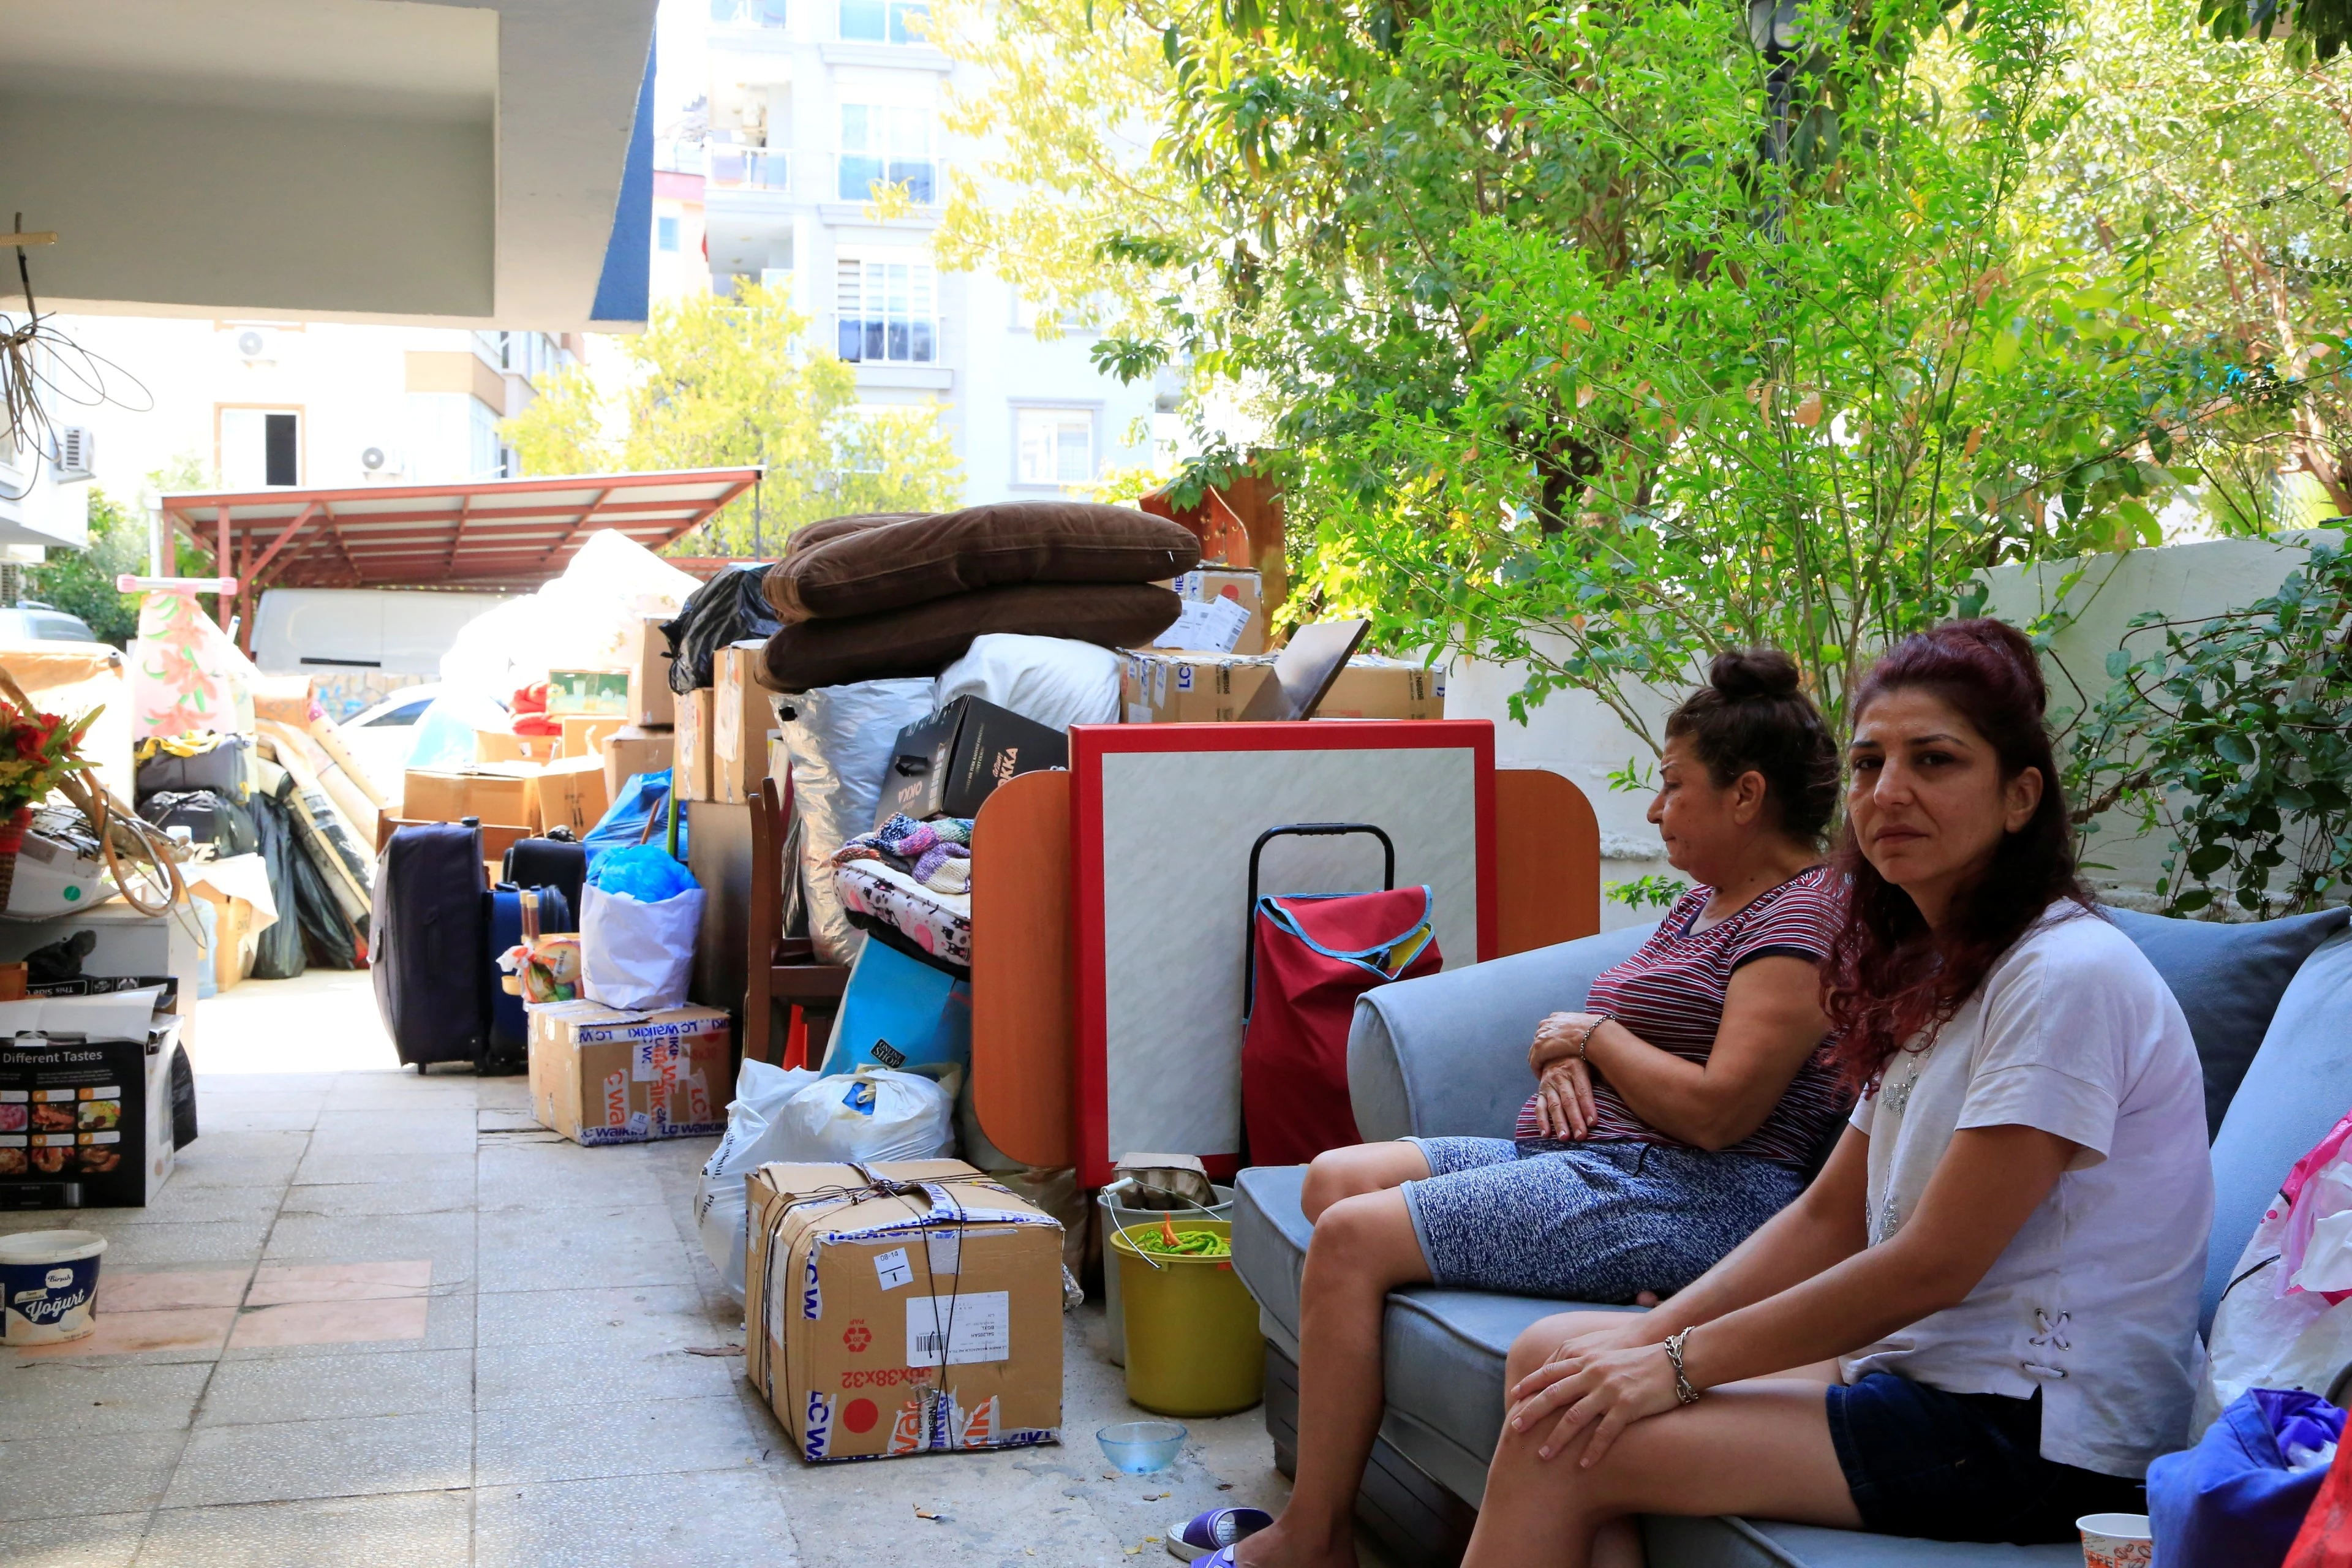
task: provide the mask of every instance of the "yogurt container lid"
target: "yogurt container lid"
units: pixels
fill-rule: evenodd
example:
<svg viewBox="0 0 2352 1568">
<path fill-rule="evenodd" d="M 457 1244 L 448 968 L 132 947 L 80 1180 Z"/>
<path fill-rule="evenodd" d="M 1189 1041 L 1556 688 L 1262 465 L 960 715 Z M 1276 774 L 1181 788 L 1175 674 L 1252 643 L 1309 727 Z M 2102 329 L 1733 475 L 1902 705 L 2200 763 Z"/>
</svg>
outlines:
<svg viewBox="0 0 2352 1568">
<path fill-rule="evenodd" d="M 0 1264 L 26 1265 L 62 1263 L 95 1257 L 106 1250 L 107 1238 L 87 1230 L 61 1229 L 24 1232 L 0 1237 Z"/>
</svg>

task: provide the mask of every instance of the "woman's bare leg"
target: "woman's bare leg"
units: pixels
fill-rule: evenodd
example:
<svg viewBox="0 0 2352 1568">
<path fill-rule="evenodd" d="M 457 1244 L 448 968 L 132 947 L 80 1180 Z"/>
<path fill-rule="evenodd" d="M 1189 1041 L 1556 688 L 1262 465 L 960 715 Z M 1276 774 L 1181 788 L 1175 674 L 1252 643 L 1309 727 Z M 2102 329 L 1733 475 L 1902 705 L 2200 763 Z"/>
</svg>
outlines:
<svg viewBox="0 0 2352 1568">
<path fill-rule="evenodd" d="M 1297 1466 L 1290 1501 L 1274 1525 L 1236 1547 L 1235 1560 L 1253 1568 L 1353 1568 L 1353 1504 L 1380 1421 L 1384 1399 L 1381 1346 L 1384 1299 L 1391 1289 L 1431 1278 L 1402 1194 L 1392 1188 L 1339 1197 L 1320 1211 L 1302 1278 Z M 1421 1157 L 1412 1145 L 1372 1145 L 1366 1149 L 1403 1148 Z"/>
<path fill-rule="evenodd" d="M 1647 1511 L 1685 1515 L 1746 1514 L 1848 1529 L 1862 1524 L 1830 1438 L 1823 1393 L 1836 1368 L 1825 1365 L 1709 1390 L 1698 1404 L 1636 1423 L 1623 1431 L 1600 1464 L 1580 1468 L 1580 1442 L 1546 1461 L 1536 1455 L 1550 1422 L 1523 1435 L 1504 1427 L 1491 1463 L 1485 1498 L 1463 1568 L 1639 1568 L 1643 1560 L 1632 1517 Z M 1566 1335 L 1596 1321 L 1595 1315 L 1567 1314 L 1543 1321 L 1525 1332 L 1512 1349 L 1506 1376 L 1513 1383 L 1540 1365 Z"/>
<path fill-rule="evenodd" d="M 1325 1210 L 1342 1198 L 1394 1188 L 1409 1181 L 1426 1179 L 1432 1173 L 1425 1155 L 1418 1144 L 1401 1141 L 1354 1145 L 1328 1151 L 1316 1157 L 1310 1164 L 1300 1194 L 1303 1211 L 1309 1223 L 1317 1221 Z"/>
</svg>

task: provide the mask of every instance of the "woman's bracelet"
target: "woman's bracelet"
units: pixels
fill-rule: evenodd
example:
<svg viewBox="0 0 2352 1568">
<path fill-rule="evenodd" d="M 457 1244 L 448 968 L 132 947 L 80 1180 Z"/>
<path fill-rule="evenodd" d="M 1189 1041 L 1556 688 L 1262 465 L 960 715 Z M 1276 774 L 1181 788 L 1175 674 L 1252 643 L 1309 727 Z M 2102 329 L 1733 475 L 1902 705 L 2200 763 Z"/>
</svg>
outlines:
<svg viewBox="0 0 2352 1568">
<path fill-rule="evenodd" d="M 1613 1016 L 1605 1013 L 1591 1016 L 1591 1020 L 1580 1034 L 1576 1057 L 1579 1061 L 1588 1060 L 1589 1045 L 1591 1035 L 1602 1025 L 1613 1021 Z"/>
<path fill-rule="evenodd" d="M 1688 1335 L 1695 1326 L 1685 1328 L 1668 1337 L 1664 1342 L 1664 1348 L 1673 1369 L 1677 1400 L 1685 1405 L 1696 1403 L 1701 1394 L 1688 1380 L 1685 1368 L 1684 1349 Z"/>
</svg>

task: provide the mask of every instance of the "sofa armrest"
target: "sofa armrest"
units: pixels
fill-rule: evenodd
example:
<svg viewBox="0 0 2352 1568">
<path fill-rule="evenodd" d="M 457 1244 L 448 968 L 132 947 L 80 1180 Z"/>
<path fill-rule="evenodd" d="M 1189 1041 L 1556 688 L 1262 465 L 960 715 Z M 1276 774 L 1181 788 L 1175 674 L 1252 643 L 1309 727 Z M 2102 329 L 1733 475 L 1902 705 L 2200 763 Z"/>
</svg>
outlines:
<svg viewBox="0 0 2352 1568">
<path fill-rule="evenodd" d="M 1347 1048 L 1350 1099 L 1360 1134 L 1366 1141 L 1389 1141 L 1410 1134 L 1509 1137 L 1520 1106 L 1533 1089 L 1526 1055 L 1539 1020 L 1552 1012 L 1581 1008 L 1591 983 L 1601 972 L 1631 955 L 1654 930 L 1654 924 L 1621 930 L 1370 990 L 1356 1004 Z"/>
</svg>

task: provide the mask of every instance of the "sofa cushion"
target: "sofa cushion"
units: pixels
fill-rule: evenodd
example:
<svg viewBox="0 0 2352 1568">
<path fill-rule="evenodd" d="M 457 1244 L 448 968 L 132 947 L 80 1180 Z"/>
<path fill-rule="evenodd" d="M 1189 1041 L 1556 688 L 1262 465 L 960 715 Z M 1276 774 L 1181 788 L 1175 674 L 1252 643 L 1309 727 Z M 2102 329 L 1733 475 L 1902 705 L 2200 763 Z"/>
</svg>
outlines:
<svg viewBox="0 0 2352 1568">
<path fill-rule="evenodd" d="M 2112 908 L 2104 910 L 2141 950 L 2171 989 L 2189 1024 L 2203 1070 L 2209 1137 L 2218 1135 L 2225 1114 L 2289 984 L 2312 951 L 2352 919 L 2352 910 L 2337 908 L 2302 916 L 2244 923 L 2181 920 Z"/>
<path fill-rule="evenodd" d="M 977 636 L 994 632 L 1059 637 L 1110 647 L 1142 646 L 1176 619 L 1181 603 L 1171 590 L 1151 584 L 1040 583 L 986 588 L 877 614 L 784 625 L 771 637 L 762 656 L 766 683 L 773 689 L 788 691 L 897 677 L 933 677 L 964 653 Z"/>
<path fill-rule="evenodd" d="M 1191 569 L 1199 559 L 1198 539 L 1181 525 L 1136 510 L 1067 500 L 992 503 L 837 532 L 789 553 L 768 571 L 763 589 L 783 622 L 861 616 L 898 609 L 987 587 L 1034 583 L 1129 584 L 1165 580 Z"/>
<path fill-rule="evenodd" d="M 2288 984 L 2211 1147 L 2216 1205 L 2200 1326 L 2207 1328 L 2237 1259 L 2288 1171 L 2352 1106 L 2352 931 L 2340 931 L 2315 947 Z"/>
<path fill-rule="evenodd" d="M 1297 1346 L 1301 1273 L 1313 1226 L 1303 1216 L 1300 1201 L 1306 1165 L 1250 1167 L 1240 1172 L 1235 1178 L 1231 1235 L 1235 1269 L 1258 1303 L 1270 1339 L 1295 1356 Z"/>
</svg>

